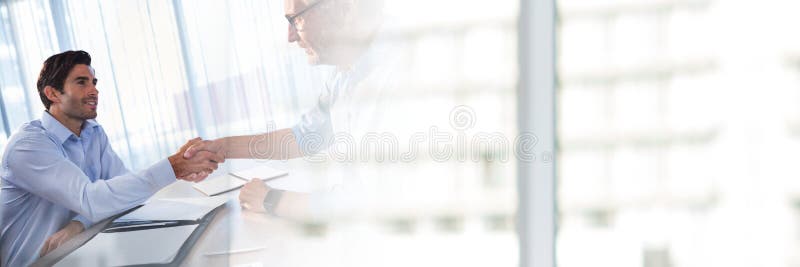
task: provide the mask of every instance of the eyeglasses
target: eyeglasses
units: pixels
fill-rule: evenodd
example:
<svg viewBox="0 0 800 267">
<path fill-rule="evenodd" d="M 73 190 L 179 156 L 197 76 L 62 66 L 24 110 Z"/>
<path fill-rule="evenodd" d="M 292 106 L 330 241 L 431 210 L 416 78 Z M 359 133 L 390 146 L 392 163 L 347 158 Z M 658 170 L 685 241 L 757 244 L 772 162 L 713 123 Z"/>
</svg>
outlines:
<svg viewBox="0 0 800 267">
<path fill-rule="evenodd" d="M 302 27 L 301 27 L 298 27 L 298 18 L 302 22 L 302 20 L 301 15 L 306 12 L 312 9 L 320 3 L 324 1 L 325 0 L 319 0 L 307 6 L 302 10 L 292 15 L 285 15 L 285 16 L 292 28 L 296 31 L 302 31 Z M 302 26 L 301 22 L 300 25 Z"/>
</svg>

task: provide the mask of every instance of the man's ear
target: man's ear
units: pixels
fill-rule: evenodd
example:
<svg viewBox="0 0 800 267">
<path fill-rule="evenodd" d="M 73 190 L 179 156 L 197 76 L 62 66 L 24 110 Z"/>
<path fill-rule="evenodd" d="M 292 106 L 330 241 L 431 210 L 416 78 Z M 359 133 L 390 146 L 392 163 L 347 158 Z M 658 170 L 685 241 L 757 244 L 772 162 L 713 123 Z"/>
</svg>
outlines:
<svg viewBox="0 0 800 267">
<path fill-rule="evenodd" d="M 57 89 L 51 86 L 46 86 L 44 89 L 45 97 L 46 95 L 47 99 L 54 103 L 59 103 L 61 102 L 59 96 L 62 94 Z"/>
</svg>

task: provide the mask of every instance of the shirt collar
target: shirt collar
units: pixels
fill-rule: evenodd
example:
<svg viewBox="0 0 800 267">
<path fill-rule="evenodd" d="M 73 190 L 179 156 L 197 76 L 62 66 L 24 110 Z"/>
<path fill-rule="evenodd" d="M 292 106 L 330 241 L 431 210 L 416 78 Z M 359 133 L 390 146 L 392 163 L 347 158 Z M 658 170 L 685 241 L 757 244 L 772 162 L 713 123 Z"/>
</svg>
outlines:
<svg viewBox="0 0 800 267">
<path fill-rule="evenodd" d="M 74 134 L 48 112 L 44 111 L 41 119 L 42 125 L 46 131 L 54 135 L 62 145 L 70 136 L 74 136 Z M 83 125 L 81 131 L 81 136 L 90 132 L 92 132 L 88 130 L 93 130 L 100 125 L 94 120 L 86 120 Z"/>
</svg>

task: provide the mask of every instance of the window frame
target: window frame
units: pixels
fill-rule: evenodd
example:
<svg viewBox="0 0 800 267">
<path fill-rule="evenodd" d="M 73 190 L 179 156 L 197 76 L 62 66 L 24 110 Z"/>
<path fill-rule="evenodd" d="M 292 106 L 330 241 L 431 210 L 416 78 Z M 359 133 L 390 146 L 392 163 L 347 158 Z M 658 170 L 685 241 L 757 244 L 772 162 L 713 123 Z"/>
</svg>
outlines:
<svg viewBox="0 0 800 267">
<path fill-rule="evenodd" d="M 537 138 L 534 149 L 535 157 L 531 160 L 524 160 L 517 156 L 517 182 L 518 198 L 517 229 L 519 241 L 519 267 L 552 267 L 556 265 L 555 250 L 556 222 L 556 174 L 555 93 L 556 78 L 555 61 L 555 41 L 556 9 L 555 0 L 520 0 L 519 5 L 518 32 L 518 87 L 517 110 L 519 135 L 532 134 Z"/>
</svg>

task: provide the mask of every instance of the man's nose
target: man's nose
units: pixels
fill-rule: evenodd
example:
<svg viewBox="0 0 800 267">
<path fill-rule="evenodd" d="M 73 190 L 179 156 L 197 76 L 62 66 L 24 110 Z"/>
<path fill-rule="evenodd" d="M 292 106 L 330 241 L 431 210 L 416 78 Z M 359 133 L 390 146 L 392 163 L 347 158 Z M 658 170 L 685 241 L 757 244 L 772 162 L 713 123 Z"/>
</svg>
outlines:
<svg viewBox="0 0 800 267">
<path fill-rule="evenodd" d="M 288 42 L 290 43 L 295 42 L 299 40 L 299 37 L 296 29 L 290 24 L 288 26 Z"/>
<path fill-rule="evenodd" d="M 96 85 L 93 85 L 90 90 L 89 95 L 95 97 L 99 95 L 99 91 Z"/>
</svg>

